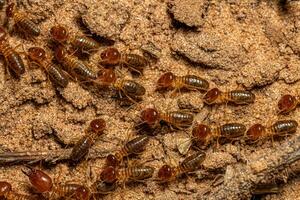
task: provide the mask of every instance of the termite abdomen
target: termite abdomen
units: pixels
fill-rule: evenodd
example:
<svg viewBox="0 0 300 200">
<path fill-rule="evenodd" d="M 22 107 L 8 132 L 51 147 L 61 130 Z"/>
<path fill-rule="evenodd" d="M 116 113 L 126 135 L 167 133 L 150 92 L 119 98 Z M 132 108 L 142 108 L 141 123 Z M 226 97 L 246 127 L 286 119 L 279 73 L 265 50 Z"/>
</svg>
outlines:
<svg viewBox="0 0 300 200">
<path fill-rule="evenodd" d="M 297 129 L 298 125 L 298 123 L 294 120 L 280 120 L 282 121 L 278 121 L 274 124 L 273 124 L 271 128 L 272 130 L 275 135 L 279 135 L 295 133 Z"/>
<path fill-rule="evenodd" d="M 233 103 L 241 105 L 244 104 L 249 104 L 254 103 L 255 99 L 255 95 L 252 93 L 248 91 L 242 90 L 233 90 L 228 93 L 229 98 L 228 100 L 233 102 Z"/>
<path fill-rule="evenodd" d="M 204 79 L 194 75 L 186 75 L 182 77 L 183 81 L 186 86 L 185 87 L 192 89 L 202 90 L 203 91 L 207 91 L 209 87 L 209 82 Z"/>
<path fill-rule="evenodd" d="M 225 124 L 220 127 L 220 136 L 229 139 L 237 138 L 238 137 L 243 136 L 246 131 L 246 126 L 242 124 L 238 123 L 227 123 L 229 124 Z"/>
</svg>

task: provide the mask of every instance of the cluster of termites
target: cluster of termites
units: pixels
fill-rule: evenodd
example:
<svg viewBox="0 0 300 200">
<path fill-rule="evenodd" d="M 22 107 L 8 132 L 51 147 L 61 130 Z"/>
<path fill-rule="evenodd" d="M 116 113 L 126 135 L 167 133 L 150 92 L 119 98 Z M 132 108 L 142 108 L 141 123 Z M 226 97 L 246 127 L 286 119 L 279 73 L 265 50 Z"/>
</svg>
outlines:
<svg viewBox="0 0 300 200">
<path fill-rule="evenodd" d="M 184 130 L 189 133 L 191 140 L 202 147 L 207 147 L 213 143 L 217 144 L 239 140 L 243 140 L 250 144 L 270 138 L 287 136 L 296 132 L 298 124 L 295 120 L 279 120 L 270 125 L 257 123 L 247 128 L 244 124 L 235 122 L 212 126 L 204 123 L 196 123 L 194 113 L 185 110 L 169 111 L 151 107 L 142 109 L 137 130 L 145 129 L 147 134 L 140 135 L 128 141 L 120 148 L 106 157 L 105 165 L 98 174 L 97 180 L 90 186 L 77 183 L 62 183 L 54 181 L 46 172 L 29 166 L 24 167 L 22 171 L 28 178 L 28 182 L 34 194 L 22 194 L 15 190 L 9 182 L 4 181 L 0 182 L 0 197 L 9 200 L 17 199 L 21 200 L 38 199 L 66 199 L 87 200 L 93 198 L 98 194 L 107 194 L 114 191 L 117 187 L 133 181 L 142 181 L 150 179 L 163 183 L 172 181 L 181 175 L 200 169 L 207 155 L 202 150 L 185 157 L 177 166 L 166 164 L 157 169 L 151 166 L 140 164 L 131 165 L 128 161 L 132 155 L 138 156 L 144 151 L 151 138 L 148 132 L 159 130 L 162 126 L 166 125 L 173 130 Z M 122 52 L 113 47 L 108 47 L 100 53 L 99 67 L 97 73 L 94 67 L 78 57 L 77 53 L 91 54 L 97 52 L 100 48 L 100 44 L 93 39 L 83 34 L 68 32 L 69 28 L 60 24 L 56 24 L 49 29 L 49 40 L 54 43 L 52 51 L 47 47 L 41 47 L 33 46 L 27 49 L 26 56 L 30 65 L 41 67 L 56 87 L 66 88 L 71 80 L 80 83 L 88 83 L 98 88 L 116 91 L 120 99 L 136 103 L 141 101 L 146 92 L 145 88 L 139 83 L 133 79 L 118 77 L 116 67 L 121 67 L 142 76 L 150 61 L 143 56 L 137 54 Z M 159 77 L 157 81 L 155 91 L 162 92 L 172 91 L 171 96 L 183 92 L 196 91 L 202 94 L 202 100 L 208 106 L 214 106 L 214 104 L 223 104 L 246 105 L 255 103 L 255 96 L 251 91 L 241 90 L 222 91 L 216 87 L 211 89 L 208 81 L 198 76 L 189 74 L 182 76 L 178 76 L 171 72 L 166 72 Z M 91 121 L 83 136 L 74 145 L 68 159 L 71 165 L 75 166 L 87 159 L 90 150 L 95 142 L 106 136 L 106 120 L 98 118 Z M 26 39 L 33 40 L 41 34 L 39 27 L 29 18 L 25 12 L 18 9 L 14 3 L 10 3 L 6 9 L 6 15 L 13 23 L 15 29 Z M 15 76 L 19 78 L 25 73 L 25 65 L 21 55 L 9 44 L 8 31 L 0 26 L 0 51 L 6 62 L 7 69 Z M 284 95 L 278 102 L 279 113 L 285 114 L 295 109 L 299 103 L 299 99 L 291 95 Z"/>
</svg>

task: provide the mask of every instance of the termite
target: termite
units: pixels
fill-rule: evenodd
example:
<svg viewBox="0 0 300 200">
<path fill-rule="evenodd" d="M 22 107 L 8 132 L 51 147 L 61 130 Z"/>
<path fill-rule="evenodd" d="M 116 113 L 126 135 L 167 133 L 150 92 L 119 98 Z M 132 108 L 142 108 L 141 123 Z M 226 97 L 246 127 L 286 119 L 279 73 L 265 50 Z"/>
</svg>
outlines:
<svg viewBox="0 0 300 200">
<path fill-rule="evenodd" d="M 49 75 L 51 80 L 56 84 L 64 88 L 68 86 L 69 80 L 66 74 L 61 69 L 51 62 L 51 60 L 47 58 L 47 57 L 46 53 L 44 49 L 39 47 L 32 47 L 28 49 L 28 55 L 29 59 L 35 63 L 39 66 L 43 68 Z"/>
<path fill-rule="evenodd" d="M 145 123 L 150 126 L 155 126 L 161 121 L 163 121 L 167 123 L 173 127 L 180 129 L 184 129 L 188 128 L 192 125 L 194 118 L 193 114 L 187 112 L 179 111 L 172 111 L 164 113 L 158 111 L 154 108 L 147 108 L 141 112 L 141 119 L 143 123 Z"/>
<path fill-rule="evenodd" d="M 104 168 L 100 175 L 101 180 L 106 183 L 115 183 L 113 182 L 120 183 L 124 183 L 130 181 L 135 181 L 147 179 L 152 177 L 154 172 L 154 168 L 149 166 L 140 166 L 124 168 L 116 168 L 112 166 L 106 166 L 108 167 Z"/>
<path fill-rule="evenodd" d="M 206 104 L 210 105 L 215 104 L 219 104 L 226 103 L 230 102 L 239 105 L 244 105 L 254 103 L 255 99 L 255 95 L 252 93 L 248 91 L 242 90 L 235 90 L 227 92 L 223 92 L 221 91 L 217 88 L 214 88 L 210 90 L 204 95 L 203 100 Z"/>
<path fill-rule="evenodd" d="M 1 199 L 4 198 L 7 200 L 36 200 L 40 199 L 36 196 L 28 195 L 24 194 L 20 194 L 13 191 L 12 189 L 12 185 L 9 183 L 5 181 L 1 181 L 0 184 L 0 197 Z"/>
<path fill-rule="evenodd" d="M 7 38 L 7 34 L 3 27 L 0 27 L 0 51 L 3 56 L 4 56 L 6 63 L 8 66 L 14 73 L 17 77 L 21 77 L 20 76 L 25 73 L 25 66 L 21 57 L 10 45 Z"/>
<path fill-rule="evenodd" d="M 295 109 L 299 103 L 299 100 L 294 96 L 287 94 L 288 95 L 283 95 L 279 101 L 278 100 L 278 105 L 279 113 L 284 114 L 288 113 Z"/>
<path fill-rule="evenodd" d="M 145 135 L 141 135 L 127 142 L 120 150 L 113 154 L 109 154 L 106 159 L 106 165 L 109 166 L 114 166 L 114 167 L 118 166 L 122 162 L 123 158 L 131 154 L 137 154 L 141 152 L 147 144 L 149 141 L 149 137 Z"/>
<path fill-rule="evenodd" d="M 159 169 L 158 174 L 158 180 L 162 182 L 168 182 L 175 179 L 177 177 L 182 174 L 189 173 L 187 172 L 192 172 L 200 168 L 203 161 L 205 160 L 206 154 L 202 152 L 198 152 L 196 153 L 191 155 L 185 158 L 178 166 L 174 167 L 173 167 L 169 165 L 164 165 Z"/>
<path fill-rule="evenodd" d="M 148 60 L 141 56 L 137 54 L 132 54 L 120 53 L 118 49 L 110 47 L 101 52 L 100 56 L 101 58 L 100 64 L 107 66 L 112 66 L 119 65 L 127 67 L 129 70 L 137 73 L 142 74 L 143 73 L 143 69 L 148 65 Z"/>
<path fill-rule="evenodd" d="M 73 148 L 69 158 L 73 164 L 79 163 L 88 153 L 90 148 L 95 142 L 96 139 L 103 134 L 106 127 L 106 122 L 102 119 L 98 118 L 91 121 L 88 129 L 86 132 L 86 134 L 77 142 Z"/>
<path fill-rule="evenodd" d="M 296 132 L 297 131 L 298 123 L 294 120 L 279 120 L 269 127 L 266 127 L 261 124 L 255 124 L 251 126 L 248 130 L 246 134 L 248 139 L 251 141 L 256 141 L 264 138 L 276 136 L 282 136 L 291 134 Z"/>
<path fill-rule="evenodd" d="M 57 26 L 53 26 L 50 30 L 50 33 L 51 37 L 53 40 L 62 44 L 65 43 L 71 44 L 74 48 L 89 52 L 89 51 L 96 50 L 100 47 L 99 43 L 92 39 L 83 35 L 71 34 L 68 31 L 65 26 L 59 25 L 55 25 Z"/>
<path fill-rule="evenodd" d="M 7 17 L 12 18 L 17 29 L 21 31 L 21 32 L 25 34 L 25 36 L 30 37 L 28 38 L 36 37 L 40 35 L 40 29 L 32 20 L 28 18 L 28 14 L 27 14 L 24 12 L 17 10 L 16 7 L 15 3 L 10 3 L 6 9 L 6 13 Z"/>
<path fill-rule="evenodd" d="M 56 195 L 57 196 L 61 198 L 70 198 L 78 200 L 88 200 L 90 197 L 90 190 L 86 187 L 82 185 L 76 184 L 58 184 L 54 185 L 54 184 L 51 177 L 44 172 L 40 170 L 32 168 L 33 167 L 28 167 L 22 170 L 24 174 L 28 177 L 30 182 L 36 193 L 42 194 L 42 195 L 50 198 Z"/>
<path fill-rule="evenodd" d="M 156 90 L 173 90 L 173 92 L 175 92 L 185 90 L 192 90 L 207 91 L 209 88 L 209 84 L 206 80 L 195 75 L 176 76 L 176 75 L 171 72 L 167 72 L 160 77 L 157 82 L 157 86 Z"/>
<path fill-rule="evenodd" d="M 62 64 L 67 72 L 71 74 L 70 75 L 80 80 L 88 81 L 92 81 L 97 79 L 97 74 L 90 69 L 85 63 L 81 61 L 76 57 L 68 53 L 66 49 L 62 46 L 60 46 L 55 49 L 55 57 L 58 62 Z"/>
</svg>

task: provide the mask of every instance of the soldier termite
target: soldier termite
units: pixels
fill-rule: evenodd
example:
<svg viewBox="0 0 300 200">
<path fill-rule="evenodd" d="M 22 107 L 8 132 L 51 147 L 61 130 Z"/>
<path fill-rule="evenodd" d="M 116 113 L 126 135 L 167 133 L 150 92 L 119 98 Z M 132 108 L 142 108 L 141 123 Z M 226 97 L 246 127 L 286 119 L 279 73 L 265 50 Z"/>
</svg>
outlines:
<svg viewBox="0 0 300 200">
<path fill-rule="evenodd" d="M 158 111 L 154 108 L 147 108 L 141 112 L 141 118 L 142 122 L 152 127 L 155 127 L 160 121 L 164 121 L 165 122 L 173 127 L 180 129 L 184 129 L 188 128 L 192 125 L 194 118 L 193 114 L 187 112 L 179 111 L 172 111 L 163 113 Z"/>
<path fill-rule="evenodd" d="M 81 61 L 73 55 L 69 54 L 67 51 L 67 49 L 61 46 L 60 46 L 55 49 L 55 57 L 58 62 L 62 64 L 67 72 L 73 77 L 82 81 L 92 81 L 97 79 L 97 74 L 90 69 L 85 63 Z"/>
<path fill-rule="evenodd" d="M 7 38 L 7 34 L 3 27 L 0 27 L 0 51 L 3 56 L 4 56 L 6 63 L 6 64 L 14 73 L 17 77 L 19 77 L 23 74 L 25 73 L 25 66 L 21 57 L 10 45 Z"/>
<path fill-rule="evenodd" d="M 72 199 L 81 200 L 87 200 L 89 199 L 91 194 L 90 190 L 86 187 L 82 185 L 78 184 L 54 184 L 50 176 L 48 175 L 44 172 L 40 170 L 32 168 L 33 167 L 28 167 L 24 169 L 23 168 L 23 173 L 27 176 L 32 186 L 36 193 L 41 194 L 45 197 L 50 199 L 55 196 L 57 196 L 60 198 Z"/>
<path fill-rule="evenodd" d="M 62 44 L 64 43 L 71 44 L 75 49 L 79 49 L 84 52 L 87 51 L 87 52 L 91 51 L 96 50 L 100 47 L 99 44 L 99 43 L 92 39 L 83 35 L 71 34 L 68 32 L 67 28 L 61 25 L 55 25 L 57 26 L 53 26 L 50 30 L 50 33 L 51 37 L 53 40 Z"/>
<path fill-rule="evenodd" d="M 25 37 L 30 38 L 36 37 L 40 35 L 40 28 L 32 21 L 31 20 L 25 12 L 20 11 L 16 9 L 16 7 L 15 3 L 10 3 L 6 9 L 6 13 L 7 17 L 12 18 L 14 21 L 14 25 L 16 26 L 17 30 L 21 31 L 25 36 Z"/>
<path fill-rule="evenodd" d="M 69 158 L 72 163 L 72 164 L 76 164 L 80 162 L 88 153 L 90 148 L 95 142 L 96 139 L 103 134 L 104 129 L 106 128 L 106 124 L 104 120 L 99 118 L 91 121 L 88 129 L 87 130 L 85 135 L 77 142 L 73 148 Z"/>
<path fill-rule="evenodd" d="M 9 183 L 5 181 L 1 181 L 0 184 L 0 197 L 1 199 L 4 198 L 7 200 L 38 200 L 39 198 L 37 196 L 22 194 L 17 193 L 12 190 L 12 185 Z"/>
<path fill-rule="evenodd" d="M 142 56 L 136 54 L 132 54 L 120 53 L 118 50 L 118 49 L 110 47 L 101 52 L 100 56 L 101 58 L 100 64 L 106 66 L 112 66 L 119 65 L 127 67 L 130 71 L 137 72 L 135 73 L 141 74 L 143 73 L 143 69 L 148 65 L 148 60 L 146 59 Z"/>
<path fill-rule="evenodd" d="M 299 103 L 299 100 L 294 96 L 287 94 L 288 95 L 283 95 L 279 101 L 278 100 L 278 105 L 279 113 L 282 114 L 286 114 L 290 112 L 296 108 Z"/>
<path fill-rule="evenodd" d="M 102 171 L 100 175 L 101 180 L 106 183 L 112 183 L 116 182 L 117 184 L 132 181 L 137 181 L 146 179 L 152 177 L 154 172 L 154 168 L 149 166 L 140 166 L 124 168 L 116 168 L 112 166 L 106 166 Z"/>
<path fill-rule="evenodd" d="M 182 174 L 189 173 L 187 172 L 192 172 L 200 168 L 203 161 L 205 160 L 206 154 L 202 152 L 198 152 L 196 153 L 191 155 L 185 158 L 178 166 L 174 167 L 173 167 L 169 165 L 164 165 L 159 169 L 158 174 L 158 180 L 162 182 L 168 182 L 175 179 L 177 177 Z"/>
<path fill-rule="evenodd" d="M 227 92 L 223 92 L 218 89 L 218 88 L 214 88 L 210 90 L 204 95 L 203 100 L 205 103 L 209 105 L 214 104 L 219 104 L 226 103 L 230 102 L 239 105 L 244 105 L 254 103 L 255 99 L 255 95 L 252 93 L 248 91 L 242 90 L 234 90 Z"/>
<path fill-rule="evenodd" d="M 113 154 L 108 155 L 106 159 L 106 165 L 108 166 L 112 166 L 114 167 L 119 166 L 123 159 L 125 157 L 131 154 L 137 154 L 141 152 L 147 144 L 149 141 L 149 137 L 144 135 L 140 136 L 139 136 L 127 142 L 120 150 Z"/>
<path fill-rule="evenodd" d="M 248 139 L 253 142 L 255 142 L 264 138 L 272 137 L 273 138 L 275 136 L 283 136 L 291 134 L 296 132 L 298 125 L 298 123 L 294 120 L 279 120 L 269 127 L 266 127 L 261 124 L 255 124 L 249 128 L 246 135 L 247 135 L 247 139 Z"/>
<path fill-rule="evenodd" d="M 47 73 L 50 77 L 50 78 L 54 83 L 63 88 L 67 86 L 69 82 L 69 80 L 66 74 L 61 69 L 51 62 L 51 59 L 47 58 L 47 57 L 46 53 L 44 49 L 39 47 L 32 47 L 28 49 L 28 55 L 29 59 L 39 66 L 43 68 Z"/>
<path fill-rule="evenodd" d="M 172 72 L 167 72 L 160 77 L 157 82 L 157 86 L 156 90 L 173 90 L 173 92 L 181 91 L 186 90 L 192 90 L 207 91 L 209 88 L 209 84 L 206 80 L 195 75 L 175 76 Z"/>
</svg>

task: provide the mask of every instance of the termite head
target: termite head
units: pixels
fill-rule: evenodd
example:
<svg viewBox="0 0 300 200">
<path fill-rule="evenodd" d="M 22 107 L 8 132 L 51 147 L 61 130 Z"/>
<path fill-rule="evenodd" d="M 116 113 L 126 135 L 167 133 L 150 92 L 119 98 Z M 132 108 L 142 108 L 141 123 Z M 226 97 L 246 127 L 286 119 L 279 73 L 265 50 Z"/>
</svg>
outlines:
<svg viewBox="0 0 300 200">
<path fill-rule="evenodd" d="M 106 50 L 102 51 L 100 55 L 101 59 L 100 63 L 104 65 L 115 65 L 119 64 L 119 63 L 121 59 L 121 53 L 117 50 L 119 49 L 113 48 L 107 48 Z"/>
<path fill-rule="evenodd" d="M 84 200 L 88 200 L 90 197 L 90 192 L 88 188 L 84 186 L 79 186 L 75 191 L 73 195 L 71 195 L 77 199 Z"/>
<path fill-rule="evenodd" d="M 41 61 L 45 59 L 46 58 L 46 54 L 45 50 L 39 47 L 32 47 L 28 49 L 28 55 L 31 60 L 36 61 Z"/>
<path fill-rule="evenodd" d="M 222 92 L 217 88 L 214 88 L 210 90 L 204 95 L 203 100 L 206 104 L 210 104 L 215 103 L 215 102 L 218 98 Z"/>
<path fill-rule="evenodd" d="M 0 197 L 4 197 L 9 192 L 12 190 L 12 185 L 9 183 L 5 181 L 1 181 L 0 184 Z"/>
<path fill-rule="evenodd" d="M 7 6 L 6 11 L 6 16 L 8 17 L 12 17 L 14 15 L 15 9 L 15 3 L 11 3 Z"/>
<path fill-rule="evenodd" d="M 279 113 L 287 113 L 293 110 L 297 105 L 297 101 L 295 97 L 291 95 L 285 95 L 283 96 L 282 96 L 278 103 L 278 104 Z"/>
<path fill-rule="evenodd" d="M 117 179 L 117 172 L 115 168 L 111 166 L 106 167 L 102 172 L 101 171 L 100 177 L 103 182 L 108 183 L 114 183 Z"/>
<path fill-rule="evenodd" d="M 193 128 L 192 133 L 193 137 L 202 142 L 205 142 L 208 136 L 212 134 L 211 129 L 209 126 L 202 124 L 198 124 Z"/>
<path fill-rule="evenodd" d="M 66 55 L 67 55 L 67 51 L 66 50 L 63 46 L 60 46 L 55 49 L 55 54 L 54 52 L 55 56 L 55 57 L 57 60 L 59 62 L 63 61 Z"/>
<path fill-rule="evenodd" d="M 50 34 L 53 40 L 58 41 L 56 42 L 61 42 L 61 43 L 66 41 L 68 38 L 68 32 L 65 27 L 64 27 L 60 25 L 55 25 L 57 26 L 53 26 L 50 30 Z"/>
<path fill-rule="evenodd" d="M 163 165 L 159 170 L 158 172 L 158 176 L 157 174 L 159 180 L 164 181 L 166 181 L 172 178 L 173 174 L 173 168 L 171 166 L 167 165 Z"/>
<path fill-rule="evenodd" d="M 113 69 L 103 69 L 99 71 L 98 74 L 98 79 L 101 83 L 106 84 L 110 84 L 115 82 L 117 78 L 116 79 L 116 75 Z"/>
<path fill-rule="evenodd" d="M 109 166 L 115 167 L 119 165 L 119 161 L 116 156 L 115 156 L 111 154 L 109 154 L 106 158 L 106 165 Z"/>
<path fill-rule="evenodd" d="M 47 174 L 40 170 L 29 167 L 26 167 L 28 168 L 22 170 L 25 175 L 28 176 L 29 180 L 36 191 L 36 192 L 41 193 L 43 193 L 51 191 L 53 185 L 52 180 Z"/>
<path fill-rule="evenodd" d="M 96 119 L 95 119 L 90 122 L 90 126 L 89 127 L 91 131 L 98 134 L 99 135 L 101 135 L 105 129 L 106 128 L 106 124 L 105 120 L 101 119 L 102 118 L 98 118 Z"/>
<path fill-rule="evenodd" d="M 158 122 L 160 115 L 159 117 L 159 113 L 156 109 L 152 108 L 148 108 L 144 110 L 141 113 L 141 120 L 145 123 L 149 125 L 153 125 Z"/>
<path fill-rule="evenodd" d="M 5 41 L 7 34 L 3 27 L 0 26 L 0 43 L 4 41 Z"/>
<path fill-rule="evenodd" d="M 248 130 L 246 134 L 247 134 L 247 136 L 249 139 L 254 141 L 260 138 L 266 133 L 266 129 L 263 125 L 259 124 L 255 124 L 251 126 Z"/>
<path fill-rule="evenodd" d="M 165 89 L 173 87 L 173 83 L 175 78 L 175 76 L 172 72 L 168 72 L 164 74 L 160 76 L 160 77 L 157 82 L 157 87 L 158 91 L 160 89 Z"/>
</svg>

